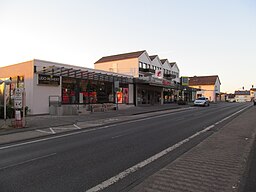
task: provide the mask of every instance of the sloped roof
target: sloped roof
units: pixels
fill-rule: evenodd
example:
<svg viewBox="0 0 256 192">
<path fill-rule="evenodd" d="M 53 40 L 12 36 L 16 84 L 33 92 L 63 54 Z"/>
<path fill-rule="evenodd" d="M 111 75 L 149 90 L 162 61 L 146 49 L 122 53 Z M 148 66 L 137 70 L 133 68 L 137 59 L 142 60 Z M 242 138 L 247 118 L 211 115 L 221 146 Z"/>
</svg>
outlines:
<svg viewBox="0 0 256 192">
<path fill-rule="evenodd" d="M 176 63 L 177 62 L 172 62 L 170 64 L 172 68 Z"/>
<path fill-rule="evenodd" d="M 250 91 L 235 91 L 235 95 L 250 95 Z"/>
<path fill-rule="evenodd" d="M 218 75 L 213 75 L 215 76 L 199 76 L 189 77 L 189 85 L 193 86 L 196 85 L 215 85 L 217 79 L 219 78 Z"/>
<path fill-rule="evenodd" d="M 160 61 L 161 61 L 163 65 L 168 59 L 161 59 Z"/>
<path fill-rule="evenodd" d="M 155 59 L 157 56 L 158 55 L 151 55 L 153 56 L 149 56 L 151 60 L 151 61 Z"/>
<path fill-rule="evenodd" d="M 102 58 L 95 62 L 95 64 L 100 63 L 115 61 L 122 60 L 126 59 L 137 58 L 145 52 L 145 50 L 141 51 L 127 53 L 115 55 L 102 57 Z"/>
<path fill-rule="evenodd" d="M 235 98 L 235 94 L 227 94 L 227 96 L 229 99 L 234 98 Z"/>
</svg>

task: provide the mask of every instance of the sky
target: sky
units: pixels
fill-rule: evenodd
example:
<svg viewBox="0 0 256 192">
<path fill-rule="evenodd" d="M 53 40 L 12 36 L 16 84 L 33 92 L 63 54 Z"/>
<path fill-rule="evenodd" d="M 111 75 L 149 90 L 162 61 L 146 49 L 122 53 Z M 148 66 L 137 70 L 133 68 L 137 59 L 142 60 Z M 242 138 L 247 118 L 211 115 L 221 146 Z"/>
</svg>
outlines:
<svg viewBox="0 0 256 192">
<path fill-rule="evenodd" d="M 136 51 L 146 50 L 149 55 L 157 55 L 162 59 L 166 58 L 172 62 L 177 62 L 181 76 L 192 76 L 219 75 L 221 83 L 221 91 L 230 93 L 243 88 L 249 90 L 253 84 L 256 88 L 256 0 L 131 0 L 127 1 L 117 0 L 0 0 L 0 67 L 34 59 L 38 59 L 86 67 L 94 68 L 94 63 L 103 56 L 112 55 Z"/>
</svg>

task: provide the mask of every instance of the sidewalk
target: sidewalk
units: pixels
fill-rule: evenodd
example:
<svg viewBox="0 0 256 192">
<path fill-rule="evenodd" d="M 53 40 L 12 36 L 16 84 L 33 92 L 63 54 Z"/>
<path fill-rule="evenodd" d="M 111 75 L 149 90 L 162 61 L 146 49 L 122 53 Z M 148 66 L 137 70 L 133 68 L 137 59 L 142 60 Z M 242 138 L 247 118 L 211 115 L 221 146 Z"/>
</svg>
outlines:
<svg viewBox="0 0 256 192">
<path fill-rule="evenodd" d="M 159 171 L 154 174 L 132 189 L 131 192 L 213 192 L 233 192 L 242 191 L 243 186 L 246 167 L 251 149 L 255 140 L 256 128 L 256 107 L 252 107 L 233 120 L 224 127 L 216 132 L 208 138 Z"/>
<path fill-rule="evenodd" d="M 26 117 L 26 128 L 13 128 L 11 127 L 3 129 L 2 127 L 0 130 L 0 144 L 4 144 L 22 140 L 27 139 L 49 135 L 50 134 L 61 133 L 69 131 L 73 131 L 79 128 L 89 128 L 104 125 L 110 124 L 122 121 L 127 121 L 129 120 L 143 117 L 143 114 L 154 112 L 164 113 L 164 112 L 168 111 L 168 112 L 184 108 L 189 108 L 189 105 L 166 104 L 164 105 L 147 106 L 139 107 L 132 107 L 125 109 L 114 111 L 114 110 L 103 112 L 97 112 L 86 114 L 71 116 L 53 116 L 49 115 L 37 116 L 30 116 Z M 0 127 L 4 124 L 4 120 L 0 119 Z M 11 121 L 9 118 L 6 124 L 11 125 Z"/>
</svg>

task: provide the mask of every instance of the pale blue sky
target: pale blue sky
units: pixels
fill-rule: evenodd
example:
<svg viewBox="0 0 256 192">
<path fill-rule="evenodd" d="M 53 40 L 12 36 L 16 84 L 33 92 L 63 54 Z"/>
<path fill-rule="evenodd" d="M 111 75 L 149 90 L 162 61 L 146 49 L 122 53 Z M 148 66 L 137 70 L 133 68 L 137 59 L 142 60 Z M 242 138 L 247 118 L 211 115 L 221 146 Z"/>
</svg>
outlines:
<svg viewBox="0 0 256 192">
<path fill-rule="evenodd" d="M 177 61 L 182 76 L 219 75 L 222 84 L 221 91 L 233 92 L 244 87 L 249 90 L 253 84 L 256 88 L 256 0 L 131 0 L 127 1 L 115 0 L 0 0 L 0 66 L 12 64 L 33 59 L 39 59 L 70 64 L 93 68 L 93 63 L 104 56 L 142 50 L 146 50 L 150 55 L 158 54 L 160 58 L 167 58 L 171 61 Z"/>
</svg>

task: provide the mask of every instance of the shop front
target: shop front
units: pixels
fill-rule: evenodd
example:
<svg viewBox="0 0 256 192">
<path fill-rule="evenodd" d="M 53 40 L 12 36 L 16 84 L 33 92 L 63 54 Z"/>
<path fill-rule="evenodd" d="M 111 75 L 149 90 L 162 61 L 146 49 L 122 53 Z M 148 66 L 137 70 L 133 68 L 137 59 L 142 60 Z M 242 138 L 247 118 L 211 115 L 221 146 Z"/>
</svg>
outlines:
<svg viewBox="0 0 256 192">
<path fill-rule="evenodd" d="M 133 78 L 132 76 L 108 72 L 70 65 L 40 60 L 34 60 L 1 68 L 0 73 L 0 78 L 12 78 L 12 82 L 9 93 L 10 105 L 13 105 L 13 94 L 16 88 L 23 88 L 26 93 L 26 105 L 28 109 L 28 114 L 34 115 L 39 114 L 51 114 L 52 111 L 60 111 L 62 112 L 57 114 L 72 114 L 75 110 L 77 114 L 79 109 L 90 109 L 91 105 L 114 104 L 118 103 L 121 105 L 134 105 L 133 91 Z M 114 87 L 114 82 L 118 82 L 119 87 Z M 59 108 L 57 109 L 51 110 L 54 108 Z"/>
<path fill-rule="evenodd" d="M 136 91 L 135 89 L 136 97 L 136 105 L 159 105 L 163 104 L 163 89 L 164 85 L 162 79 L 155 78 L 151 77 L 144 77 L 142 78 L 136 78 L 135 81 L 135 85 Z"/>
</svg>

